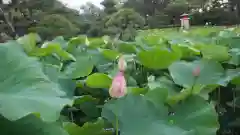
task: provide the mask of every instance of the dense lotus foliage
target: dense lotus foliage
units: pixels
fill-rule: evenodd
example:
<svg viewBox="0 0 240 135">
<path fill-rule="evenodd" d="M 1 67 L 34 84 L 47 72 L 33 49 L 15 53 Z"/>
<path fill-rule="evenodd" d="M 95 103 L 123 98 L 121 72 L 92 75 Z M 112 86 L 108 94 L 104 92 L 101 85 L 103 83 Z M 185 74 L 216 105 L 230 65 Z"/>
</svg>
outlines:
<svg viewBox="0 0 240 135">
<path fill-rule="evenodd" d="M 139 31 L 139 34 L 133 42 L 126 42 L 105 36 L 101 38 L 89 38 L 83 35 L 76 36 L 67 41 L 62 37 L 57 37 L 51 41 L 44 41 L 36 34 L 32 33 L 11 41 L 0 44 L 0 55 L 1 59 L 0 68 L 0 117 L 1 135 L 108 135 L 120 134 L 124 135 L 216 135 L 218 130 L 222 130 L 219 107 L 222 103 L 218 94 L 221 89 L 228 88 L 228 92 L 233 93 L 235 97 L 226 103 L 228 108 L 238 110 L 240 101 L 239 89 L 240 79 L 240 36 L 234 28 L 227 29 L 211 28 L 194 28 L 189 31 L 179 31 L 171 29 Z M 118 98 L 111 98 L 109 92 L 113 79 L 119 71 L 119 66 L 118 62 L 120 57 L 124 58 L 124 73 L 124 77 L 126 81 L 126 95 Z M 227 121 L 233 123 L 238 123 L 239 115 L 235 115 L 233 121 Z"/>
</svg>

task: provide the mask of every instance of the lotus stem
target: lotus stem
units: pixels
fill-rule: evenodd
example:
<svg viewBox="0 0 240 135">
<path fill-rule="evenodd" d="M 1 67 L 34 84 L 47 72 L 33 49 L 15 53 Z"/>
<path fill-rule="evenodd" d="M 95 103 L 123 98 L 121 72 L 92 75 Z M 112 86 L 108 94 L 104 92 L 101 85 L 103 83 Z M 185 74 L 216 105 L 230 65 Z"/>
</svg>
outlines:
<svg viewBox="0 0 240 135">
<path fill-rule="evenodd" d="M 118 118 L 116 114 L 116 135 L 120 135 L 118 134 L 119 128 Z"/>
</svg>

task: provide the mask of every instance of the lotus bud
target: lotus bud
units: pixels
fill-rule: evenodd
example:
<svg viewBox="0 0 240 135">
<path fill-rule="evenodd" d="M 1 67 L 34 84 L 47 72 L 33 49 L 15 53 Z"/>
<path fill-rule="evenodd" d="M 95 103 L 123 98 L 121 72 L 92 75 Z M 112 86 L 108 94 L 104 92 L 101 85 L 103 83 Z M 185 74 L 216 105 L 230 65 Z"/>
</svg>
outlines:
<svg viewBox="0 0 240 135">
<path fill-rule="evenodd" d="M 126 95 L 127 91 L 126 86 L 126 81 L 124 75 L 124 73 L 120 71 L 113 79 L 112 84 L 109 90 L 109 93 L 111 97 L 116 98 L 120 98 Z"/>
<path fill-rule="evenodd" d="M 120 56 L 119 60 L 118 61 L 118 67 L 119 71 L 125 72 L 124 71 L 126 70 L 127 64 L 123 56 Z"/>
<path fill-rule="evenodd" d="M 196 67 L 193 71 L 193 73 L 192 71 L 193 76 L 198 77 L 200 74 L 200 67 Z"/>
</svg>

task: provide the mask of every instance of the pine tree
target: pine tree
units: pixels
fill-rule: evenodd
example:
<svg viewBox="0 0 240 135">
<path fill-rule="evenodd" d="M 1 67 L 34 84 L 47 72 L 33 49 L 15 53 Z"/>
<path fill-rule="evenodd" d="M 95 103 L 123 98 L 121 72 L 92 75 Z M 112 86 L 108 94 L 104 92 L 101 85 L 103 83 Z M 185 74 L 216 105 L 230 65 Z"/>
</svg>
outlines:
<svg viewBox="0 0 240 135">
<path fill-rule="evenodd" d="M 104 6 L 104 12 L 109 15 L 113 13 L 117 12 L 116 4 L 117 4 L 115 0 L 105 0 L 100 4 Z"/>
</svg>

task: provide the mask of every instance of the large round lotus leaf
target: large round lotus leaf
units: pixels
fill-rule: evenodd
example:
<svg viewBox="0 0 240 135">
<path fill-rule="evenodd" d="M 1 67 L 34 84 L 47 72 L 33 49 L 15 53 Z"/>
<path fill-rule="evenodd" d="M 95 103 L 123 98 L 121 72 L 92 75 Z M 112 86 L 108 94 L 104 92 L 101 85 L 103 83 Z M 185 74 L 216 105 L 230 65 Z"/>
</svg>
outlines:
<svg viewBox="0 0 240 135">
<path fill-rule="evenodd" d="M 67 66 L 65 71 L 64 72 L 66 76 L 72 78 L 72 79 L 76 79 L 82 77 L 88 76 L 92 71 L 94 66 L 93 61 L 91 61 L 91 59 L 87 56 L 83 56 L 81 57 L 77 57 L 77 61 L 72 63 Z"/>
<path fill-rule="evenodd" d="M 141 51 L 137 56 L 141 64 L 149 68 L 154 69 L 165 69 L 169 66 L 174 62 L 180 59 L 181 57 L 181 52 L 178 52 L 181 50 L 171 50 L 155 48 L 154 49 L 146 51 Z M 177 49 L 176 47 L 175 49 Z"/>
<path fill-rule="evenodd" d="M 136 44 L 133 42 L 120 42 L 117 47 L 119 52 L 129 54 L 135 54 L 137 51 Z"/>
<path fill-rule="evenodd" d="M 110 88 L 110 86 L 112 82 L 112 80 L 108 75 L 100 73 L 95 73 L 87 77 L 86 82 L 87 86 L 93 88 Z"/>
<path fill-rule="evenodd" d="M 240 49 L 238 48 L 234 48 L 230 50 L 231 58 L 229 61 L 229 64 L 232 64 L 237 66 L 240 65 Z"/>
<path fill-rule="evenodd" d="M 64 78 L 60 75 L 62 75 L 62 72 L 60 72 L 60 68 L 57 66 L 56 65 L 44 64 L 43 67 L 43 71 L 48 77 L 51 81 L 59 84 L 62 89 L 62 90 L 66 92 L 66 96 L 72 97 L 74 96 L 74 92 L 76 87 L 76 82 L 70 78 Z"/>
<path fill-rule="evenodd" d="M 12 122 L 6 119 L 1 116 L 0 119 L 0 125 L 2 129 L 0 132 L 1 135 L 68 135 L 68 133 L 56 123 L 48 123 L 44 122 L 40 119 L 33 115 L 29 115 L 29 116 L 22 118 L 16 121 Z"/>
<path fill-rule="evenodd" d="M 224 61 L 229 59 L 230 58 L 230 54 L 227 52 L 229 52 L 229 48 L 225 47 L 226 46 L 214 45 L 202 45 L 200 46 L 201 45 L 197 46 L 201 51 L 203 56 L 203 58 L 207 59 L 211 59 L 219 61 Z"/>
<path fill-rule="evenodd" d="M 160 104 L 160 108 L 161 107 L 163 106 L 162 102 L 163 103 L 167 100 L 168 94 L 168 89 L 164 88 L 156 88 L 151 90 L 150 90 L 146 93 L 145 97 L 146 95 L 146 98 L 153 102 L 157 108 Z"/>
<path fill-rule="evenodd" d="M 159 45 L 161 42 L 161 37 L 158 35 L 150 35 L 146 36 L 145 34 L 144 39 L 144 40 L 146 43 L 147 44 L 150 46 L 152 46 Z"/>
<path fill-rule="evenodd" d="M 181 61 L 173 63 L 169 68 L 170 73 L 173 79 L 176 84 L 181 85 L 188 88 L 193 86 L 194 82 L 196 83 L 194 84 L 206 85 L 217 84 L 220 79 L 224 76 L 224 70 L 220 63 L 214 61 L 208 60 L 202 60 L 198 61 L 190 62 Z M 198 77 L 196 79 L 195 76 L 193 74 L 193 72 L 196 68 L 200 68 L 200 72 Z"/>
<path fill-rule="evenodd" d="M 106 49 L 100 49 L 100 51 L 104 57 L 108 59 L 113 61 L 117 59 L 117 58 L 120 54 L 120 53 L 114 50 Z"/>
<path fill-rule="evenodd" d="M 17 42 L 22 45 L 22 46 L 27 53 L 31 52 L 36 46 L 36 42 L 41 40 L 41 39 L 38 34 L 32 33 L 29 34 L 24 36 L 23 36 L 17 39 Z"/>
<path fill-rule="evenodd" d="M 101 38 L 88 38 L 87 41 L 88 39 L 88 43 L 86 43 L 89 47 L 93 48 L 97 48 L 103 46 L 105 44 L 103 39 Z"/>
<path fill-rule="evenodd" d="M 110 130 L 108 131 L 104 129 L 104 120 L 102 119 L 97 119 L 99 120 L 94 123 L 89 122 L 85 123 L 82 127 L 80 127 L 77 125 L 73 123 L 66 123 L 64 127 L 65 129 L 69 134 L 70 135 L 113 135 L 113 132 Z"/>
<path fill-rule="evenodd" d="M 35 48 L 28 54 L 31 56 L 42 57 L 47 56 L 54 55 L 58 57 L 62 60 L 71 60 L 76 61 L 76 58 L 71 54 L 62 49 L 61 44 L 56 42 L 45 42 L 42 46 L 41 48 Z"/>
<path fill-rule="evenodd" d="M 239 79 L 237 78 L 240 78 L 240 68 L 235 68 L 237 69 L 230 69 L 226 70 L 225 76 L 223 77 L 222 78 L 219 82 L 219 84 L 226 87 L 229 83 L 230 82 L 236 85 L 240 84 L 238 83 L 237 83 Z"/>
<path fill-rule="evenodd" d="M 199 97 L 194 97 L 187 100 L 180 106 L 177 107 L 173 116 L 168 116 L 168 110 L 163 105 L 159 105 L 158 107 L 163 106 L 158 109 L 153 105 L 151 101 L 147 100 L 144 96 L 137 96 L 129 95 L 125 97 L 117 100 L 113 100 L 105 104 L 103 109 L 102 116 L 106 118 L 114 124 L 116 121 L 116 115 L 119 122 L 119 127 L 122 135 L 215 135 L 218 128 L 217 115 L 213 105 L 208 103 Z M 157 103 L 161 104 L 158 100 Z"/>
<path fill-rule="evenodd" d="M 66 49 L 68 45 L 66 40 L 65 40 L 63 36 L 59 36 L 55 37 L 52 41 L 52 42 L 59 43 L 62 49 L 63 47 L 64 51 Z"/>
<path fill-rule="evenodd" d="M 10 120 L 16 120 L 25 116 L 32 113 L 39 114 L 43 120 L 48 121 L 54 121 L 59 118 L 60 112 L 63 107 L 67 104 L 71 104 L 71 99 L 63 98 L 66 94 L 60 87 L 57 83 L 53 82 L 43 73 L 42 66 L 36 59 L 27 56 L 16 42 L 8 42 L 0 45 L 0 56 L 2 59 L 0 65 L 0 114 Z"/>
<path fill-rule="evenodd" d="M 84 35 L 79 35 L 81 36 L 74 37 L 72 38 L 68 41 L 67 46 L 66 48 L 68 52 L 73 52 L 78 46 L 83 45 L 84 45 L 86 40 L 86 36 Z"/>
</svg>

